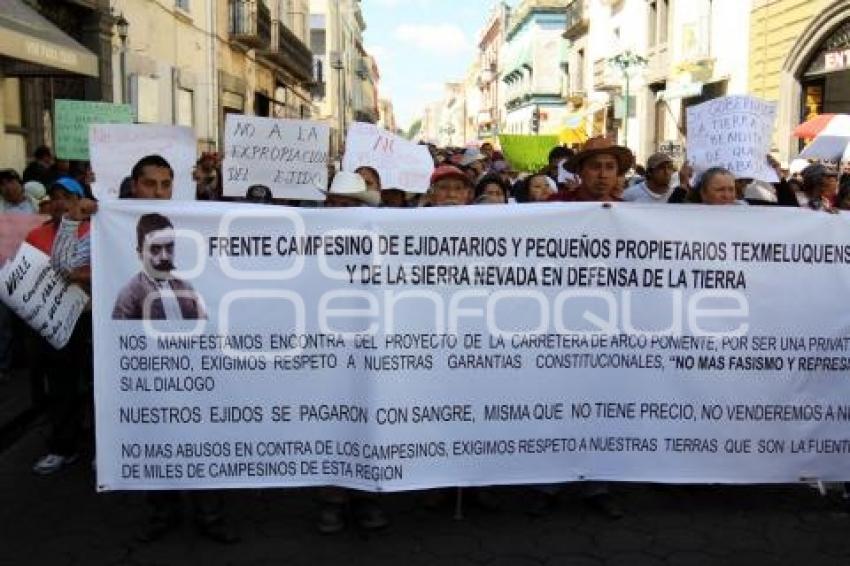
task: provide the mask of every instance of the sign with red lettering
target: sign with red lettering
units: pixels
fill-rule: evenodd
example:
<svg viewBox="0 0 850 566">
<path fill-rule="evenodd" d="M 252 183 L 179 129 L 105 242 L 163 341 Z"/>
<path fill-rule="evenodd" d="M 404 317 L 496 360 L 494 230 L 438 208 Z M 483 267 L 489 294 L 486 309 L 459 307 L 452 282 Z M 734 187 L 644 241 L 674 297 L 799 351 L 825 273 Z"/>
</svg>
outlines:
<svg viewBox="0 0 850 566">
<path fill-rule="evenodd" d="M 850 49 L 830 51 L 825 53 L 825 70 L 828 72 L 832 72 L 844 70 L 850 68 Z"/>
</svg>

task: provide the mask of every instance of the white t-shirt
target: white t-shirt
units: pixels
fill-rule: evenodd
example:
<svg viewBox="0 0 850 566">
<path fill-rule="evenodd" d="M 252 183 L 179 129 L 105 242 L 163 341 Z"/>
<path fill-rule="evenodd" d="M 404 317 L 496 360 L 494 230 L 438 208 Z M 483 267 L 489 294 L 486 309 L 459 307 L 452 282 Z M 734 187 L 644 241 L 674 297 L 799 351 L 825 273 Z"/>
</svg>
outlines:
<svg viewBox="0 0 850 566">
<path fill-rule="evenodd" d="M 658 194 L 650 190 L 645 181 L 626 189 L 623 193 L 622 199 L 626 202 L 638 202 L 661 203 L 666 203 L 669 198 L 675 189 L 669 188 L 664 194 Z"/>
</svg>

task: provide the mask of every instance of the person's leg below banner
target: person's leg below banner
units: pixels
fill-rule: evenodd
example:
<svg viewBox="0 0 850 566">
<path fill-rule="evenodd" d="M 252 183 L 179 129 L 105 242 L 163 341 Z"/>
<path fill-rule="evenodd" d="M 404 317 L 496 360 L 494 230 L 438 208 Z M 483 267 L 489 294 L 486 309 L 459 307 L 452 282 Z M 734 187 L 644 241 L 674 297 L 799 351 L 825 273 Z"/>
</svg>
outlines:
<svg viewBox="0 0 850 566">
<path fill-rule="evenodd" d="M 583 484 L 581 494 L 586 504 L 592 509 L 597 511 L 608 519 L 617 520 L 624 517 L 625 513 L 618 503 L 615 497 L 611 492 L 610 485 L 608 482 L 590 481 Z"/>
<path fill-rule="evenodd" d="M 9 381 L 11 377 L 12 363 L 12 354 L 13 332 L 12 328 L 13 320 L 13 314 L 9 308 L 4 304 L 0 302 L 0 385 Z"/>
<path fill-rule="evenodd" d="M 227 518 L 224 508 L 223 495 L 221 491 L 212 490 L 189 491 L 189 497 L 192 504 L 196 525 L 201 535 L 209 539 L 222 544 L 233 544 L 239 542 L 241 538 Z"/>
<path fill-rule="evenodd" d="M 142 542 L 153 542 L 160 539 L 178 527 L 182 520 L 181 491 L 153 491 L 144 493 L 149 507 L 149 515 L 146 523 L 135 537 Z"/>
<path fill-rule="evenodd" d="M 80 318 L 67 345 L 60 350 L 56 350 L 45 341 L 42 348 L 43 358 L 45 362 L 48 394 L 48 413 L 51 429 L 47 454 L 38 460 L 33 468 L 34 472 L 41 475 L 53 474 L 78 459 L 79 441 L 82 425 L 82 393 L 84 385 L 83 369 L 88 366 L 85 344 L 91 333 L 91 315 L 85 312 Z"/>
</svg>

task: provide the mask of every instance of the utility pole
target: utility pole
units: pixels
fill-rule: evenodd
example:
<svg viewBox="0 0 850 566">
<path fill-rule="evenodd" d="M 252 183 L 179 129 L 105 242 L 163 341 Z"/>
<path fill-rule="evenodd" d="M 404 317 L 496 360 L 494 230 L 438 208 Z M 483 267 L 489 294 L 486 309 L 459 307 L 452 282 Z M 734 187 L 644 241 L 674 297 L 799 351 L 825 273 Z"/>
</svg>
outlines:
<svg viewBox="0 0 850 566">
<path fill-rule="evenodd" d="M 345 100 L 345 82 L 343 58 L 344 49 L 343 44 L 344 40 L 342 10 L 342 4 L 346 3 L 342 1 L 340 2 L 328 2 L 328 6 L 335 6 L 334 19 L 336 30 L 335 38 L 336 48 L 336 58 L 331 61 L 332 68 L 336 70 L 337 78 L 337 92 L 338 102 L 337 106 L 338 120 L 338 141 L 337 150 L 340 154 L 339 157 L 342 158 L 342 151 L 345 135 L 345 119 L 346 115 Z"/>
<path fill-rule="evenodd" d="M 648 62 L 647 59 L 629 50 L 627 50 L 609 59 L 608 63 L 620 70 L 624 78 L 625 86 L 624 123 L 624 145 L 628 145 L 628 127 L 630 108 L 630 75 L 633 70 L 646 66 Z"/>
</svg>

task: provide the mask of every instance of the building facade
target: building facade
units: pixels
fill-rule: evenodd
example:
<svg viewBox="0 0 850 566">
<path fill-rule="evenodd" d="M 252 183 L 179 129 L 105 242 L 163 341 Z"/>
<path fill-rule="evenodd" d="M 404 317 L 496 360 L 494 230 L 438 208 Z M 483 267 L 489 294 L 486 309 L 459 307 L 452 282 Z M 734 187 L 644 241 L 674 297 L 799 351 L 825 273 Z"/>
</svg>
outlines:
<svg viewBox="0 0 850 566">
<path fill-rule="evenodd" d="M 355 120 L 356 113 L 364 108 L 364 83 L 369 81 L 368 64 L 364 61 L 363 32 L 366 27 L 359 0 L 310 0 L 311 43 L 316 68 L 315 75 L 317 84 L 315 99 L 318 109 L 318 118 L 329 122 L 333 127 L 332 144 L 332 153 L 336 152 L 342 145 L 348 125 Z"/>
<path fill-rule="evenodd" d="M 748 93 L 749 57 L 745 47 L 749 35 L 750 3 L 736 0 L 572 0 L 567 7 L 567 22 L 563 36 L 568 40 L 566 89 L 571 111 L 567 121 L 584 129 L 586 135 L 608 135 L 634 149 L 640 161 L 661 148 L 682 158 L 687 132 L 687 108 L 720 96 Z"/>
<path fill-rule="evenodd" d="M 850 6 L 846 0 L 753 0 L 750 33 L 750 47 L 749 88 L 753 94 L 778 103 L 777 127 L 774 142 L 781 159 L 789 160 L 799 153 L 803 142 L 792 137 L 791 133 L 798 124 L 818 114 L 827 113 L 850 113 Z"/>
<path fill-rule="evenodd" d="M 391 132 L 397 132 L 398 130 L 393 104 L 391 100 L 384 98 L 380 98 L 378 102 L 379 110 L 379 116 L 378 125 L 384 129 Z"/>
<path fill-rule="evenodd" d="M 477 138 L 481 141 L 493 141 L 498 135 L 504 126 L 505 115 L 504 108 L 505 83 L 501 82 L 500 66 L 505 38 L 506 27 L 510 16 L 510 8 L 503 2 L 498 2 L 492 9 L 484 26 L 479 33 L 478 42 L 478 61 L 479 75 L 477 81 L 477 85 L 480 91 L 480 108 L 476 119 L 478 131 Z"/>
<path fill-rule="evenodd" d="M 113 71 L 117 78 L 114 97 L 134 105 L 138 122 L 174 124 L 192 127 L 197 133 L 200 149 L 214 149 L 223 145 L 223 125 L 228 113 L 244 113 L 270 117 L 307 118 L 313 113 L 309 87 L 312 82 L 312 56 L 306 44 L 308 14 L 305 0 L 219 0 L 215 2 L 155 0 L 116 0 L 115 8 L 127 20 L 129 33 L 126 42 L 114 39 L 116 55 Z"/>
<path fill-rule="evenodd" d="M 0 168 L 9 167 L 22 170 L 35 148 L 43 144 L 53 146 L 53 113 L 55 99 L 102 100 L 111 101 L 113 96 L 112 79 L 112 36 L 115 30 L 108 0 L 79 0 L 72 2 L 57 0 L 16 0 L 5 3 L 0 18 Z"/>
<path fill-rule="evenodd" d="M 194 128 L 201 151 L 222 148 L 225 116 L 230 113 L 245 113 L 271 117 L 308 118 L 312 116 L 313 57 L 307 45 L 309 34 L 308 0 L 122 0 L 32 1 L 12 0 L 11 26 L 34 46 L 30 51 L 43 53 L 44 62 L 16 60 L 13 53 L 0 53 L 0 89 L 4 110 L 0 122 L 4 127 L 0 164 L 19 168 L 37 144 L 53 145 L 52 124 L 53 100 L 61 98 L 129 103 L 134 109 L 137 122 L 182 125 Z M 32 29 L 20 29 L 23 21 L 31 21 Z M 49 55 L 57 56 L 56 66 L 50 66 Z M 0 15 L 0 28 L 5 24 L 5 15 Z"/>
<path fill-rule="evenodd" d="M 563 34 L 567 19 L 566 8 L 570 0 L 523 0 L 511 14 L 505 35 L 504 56 L 501 60 L 500 75 L 505 87 L 505 109 L 506 113 L 504 133 L 515 134 L 531 134 L 556 133 L 560 128 L 566 113 L 566 104 L 563 91 L 565 71 Z"/>
</svg>

